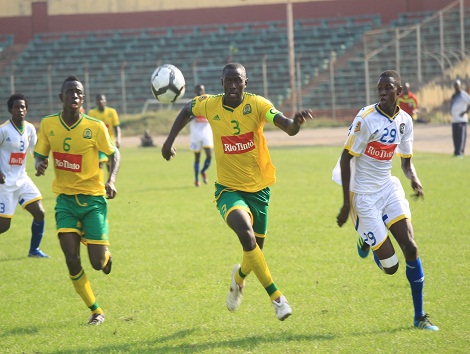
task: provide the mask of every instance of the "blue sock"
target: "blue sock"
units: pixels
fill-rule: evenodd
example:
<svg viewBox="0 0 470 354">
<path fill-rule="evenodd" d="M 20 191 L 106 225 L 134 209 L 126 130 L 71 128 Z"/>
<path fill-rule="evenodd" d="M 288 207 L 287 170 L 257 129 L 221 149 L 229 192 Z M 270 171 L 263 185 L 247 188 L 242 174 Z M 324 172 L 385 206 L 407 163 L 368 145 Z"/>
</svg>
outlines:
<svg viewBox="0 0 470 354">
<path fill-rule="evenodd" d="M 38 249 L 42 239 L 44 231 L 45 223 L 44 221 L 40 222 L 33 220 L 31 228 L 32 234 L 30 246 L 30 252 L 34 251 L 34 250 Z"/>
<path fill-rule="evenodd" d="M 423 305 L 423 296 L 424 278 L 424 274 L 419 256 L 416 261 L 406 261 L 406 274 L 407 278 L 410 283 L 413 302 L 415 314 L 415 320 L 423 316 L 424 316 Z"/>
<path fill-rule="evenodd" d="M 380 262 L 380 261 L 376 255 L 375 252 L 373 252 L 374 260 L 378 267 L 383 271 L 383 268 Z"/>
<path fill-rule="evenodd" d="M 194 164 L 195 180 L 196 181 L 198 181 L 199 169 L 199 162 L 195 162 Z"/>
<path fill-rule="evenodd" d="M 203 173 L 209 168 L 211 161 L 211 159 L 210 158 L 206 158 L 202 169 L 201 172 L 202 173 Z"/>
</svg>

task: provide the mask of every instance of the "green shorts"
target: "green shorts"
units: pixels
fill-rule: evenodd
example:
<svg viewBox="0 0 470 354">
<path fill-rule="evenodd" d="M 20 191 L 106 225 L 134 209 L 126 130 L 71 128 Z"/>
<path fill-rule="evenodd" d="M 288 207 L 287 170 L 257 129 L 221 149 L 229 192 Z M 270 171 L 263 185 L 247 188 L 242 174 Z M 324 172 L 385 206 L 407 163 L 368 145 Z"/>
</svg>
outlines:
<svg viewBox="0 0 470 354">
<path fill-rule="evenodd" d="M 93 196 L 80 194 L 78 195 L 69 195 L 61 194 L 57 197 L 55 209 L 56 227 L 58 233 L 74 232 L 82 236 L 83 243 L 109 245 L 108 236 L 107 205 L 107 199 L 103 196 Z"/>
<path fill-rule="evenodd" d="M 234 190 L 219 184 L 215 183 L 216 190 L 215 195 L 218 210 L 226 222 L 227 215 L 234 209 L 244 209 L 249 213 L 252 220 L 253 229 L 255 233 L 256 237 L 265 237 L 267 232 L 268 216 L 268 209 L 270 198 L 270 188 L 268 187 L 253 193 Z"/>
</svg>

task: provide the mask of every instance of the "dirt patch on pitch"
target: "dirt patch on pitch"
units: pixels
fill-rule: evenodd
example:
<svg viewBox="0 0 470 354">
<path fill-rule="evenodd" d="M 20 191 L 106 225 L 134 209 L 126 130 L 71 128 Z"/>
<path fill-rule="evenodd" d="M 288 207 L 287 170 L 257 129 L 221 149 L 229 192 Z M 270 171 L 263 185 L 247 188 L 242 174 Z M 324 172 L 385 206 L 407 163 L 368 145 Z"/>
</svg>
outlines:
<svg viewBox="0 0 470 354">
<path fill-rule="evenodd" d="M 291 137 L 280 130 L 274 130 L 266 131 L 265 135 L 268 142 L 268 146 L 336 146 L 341 147 L 346 139 L 348 128 L 344 127 L 331 128 L 303 129 L 295 136 Z M 422 152 L 446 153 L 453 154 L 453 145 L 450 125 L 416 124 L 414 128 L 414 150 Z M 121 144 L 126 147 L 136 146 L 140 146 L 140 137 L 124 137 Z M 182 135 L 177 137 L 175 144 L 176 147 L 189 148 L 189 135 Z M 153 140 L 159 149 L 167 136 L 155 135 Z"/>
</svg>

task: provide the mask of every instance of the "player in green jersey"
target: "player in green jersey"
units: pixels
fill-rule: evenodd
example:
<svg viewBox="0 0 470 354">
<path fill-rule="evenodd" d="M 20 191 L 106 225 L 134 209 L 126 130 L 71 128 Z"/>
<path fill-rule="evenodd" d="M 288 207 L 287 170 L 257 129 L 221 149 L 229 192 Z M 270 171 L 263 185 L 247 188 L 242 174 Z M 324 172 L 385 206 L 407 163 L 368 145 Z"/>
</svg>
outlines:
<svg viewBox="0 0 470 354">
<path fill-rule="evenodd" d="M 262 251 L 267 230 L 268 208 L 270 197 L 270 187 L 275 181 L 275 169 L 271 161 L 263 131 L 264 123 L 270 122 L 291 136 L 296 135 L 305 121 L 314 117 L 310 110 L 305 110 L 295 113 L 292 119 L 275 109 L 272 103 L 263 97 L 245 92 L 248 81 L 245 68 L 239 63 L 230 63 L 224 67 L 221 82 L 224 90 L 223 94 L 198 96 L 186 104 L 177 116 L 172 128 L 162 148 L 162 156 L 169 161 L 177 152 L 172 146 L 178 134 L 193 116 L 205 116 L 210 123 L 214 138 L 214 150 L 217 169 L 216 196 L 218 209 L 228 226 L 236 233 L 243 249 L 242 263 L 233 267 L 230 290 L 227 299 L 227 307 L 231 312 L 238 308 L 242 300 L 242 292 L 246 276 L 253 271 L 271 299 L 278 319 L 282 321 L 292 314 L 292 309 L 274 282 Z"/>
<path fill-rule="evenodd" d="M 53 184 L 53 190 L 57 195 L 55 211 L 58 236 L 72 282 L 77 292 L 92 313 L 88 323 L 94 325 L 100 325 L 105 319 L 103 310 L 98 305 L 90 283 L 81 265 L 80 246 L 81 241 L 86 245 L 91 265 L 96 270 L 101 270 L 106 274 L 110 274 L 112 263 L 111 255 L 108 249 L 107 198 L 113 199 L 116 195 L 115 181 L 120 163 L 120 154 L 113 142 L 104 123 L 81 112 L 84 96 L 83 84 L 74 76 L 69 76 L 63 83 L 60 96 L 63 106 L 62 112 L 45 117 L 41 122 L 35 153 L 37 176 L 44 175 L 48 166 L 49 154 L 52 154 L 55 177 Z M 100 179 L 98 151 L 102 151 L 109 157 L 110 171 L 106 185 Z"/>
</svg>

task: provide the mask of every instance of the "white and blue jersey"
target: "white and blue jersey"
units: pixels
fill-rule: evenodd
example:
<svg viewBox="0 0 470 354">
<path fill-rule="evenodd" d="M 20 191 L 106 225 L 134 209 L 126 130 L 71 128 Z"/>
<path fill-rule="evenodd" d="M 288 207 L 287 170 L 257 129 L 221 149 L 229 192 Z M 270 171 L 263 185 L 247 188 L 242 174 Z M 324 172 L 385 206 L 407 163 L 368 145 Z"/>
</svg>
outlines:
<svg viewBox="0 0 470 354">
<path fill-rule="evenodd" d="M 390 184 L 391 180 L 392 159 L 396 150 L 397 155 L 401 157 L 412 157 L 413 125 L 411 116 L 399 108 L 397 113 L 391 117 L 381 110 L 378 103 L 362 108 L 359 112 L 352 123 L 344 148 L 348 150 L 350 154 L 354 156 L 351 166 L 351 181 L 350 190 L 355 193 L 374 193 L 383 189 L 385 185 Z"/>
</svg>

